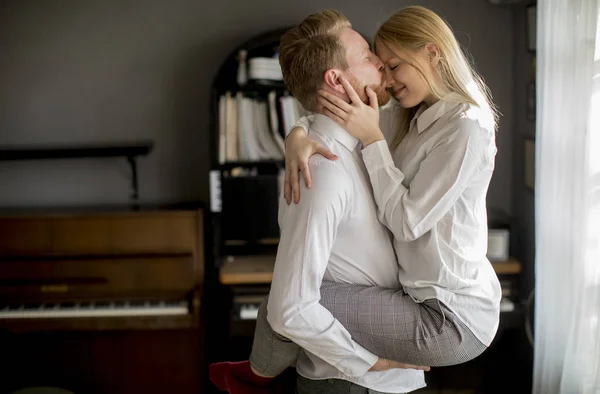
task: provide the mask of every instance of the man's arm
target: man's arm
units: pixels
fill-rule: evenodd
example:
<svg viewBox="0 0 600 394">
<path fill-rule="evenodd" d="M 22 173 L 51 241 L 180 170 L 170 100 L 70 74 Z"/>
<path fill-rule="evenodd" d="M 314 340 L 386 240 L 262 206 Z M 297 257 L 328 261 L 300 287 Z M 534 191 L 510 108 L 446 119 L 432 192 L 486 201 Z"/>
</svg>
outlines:
<svg viewBox="0 0 600 394">
<path fill-rule="evenodd" d="M 322 157 L 317 156 L 311 159 L 311 168 L 313 172 L 313 186 L 309 189 L 304 188 L 301 202 L 288 206 L 282 198 L 279 207 L 286 210 L 280 219 L 281 236 L 268 303 L 267 318 L 274 331 L 292 340 L 302 347 L 350 376 L 360 376 L 367 372 L 377 361 L 378 357 L 368 351 L 354 341 L 350 334 L 332 314 L 320 304 L 320 288 L 340 222 L 344 219 L 345 213 L 351 201 L 351 182 L 337 164 Z"/>
</svg>

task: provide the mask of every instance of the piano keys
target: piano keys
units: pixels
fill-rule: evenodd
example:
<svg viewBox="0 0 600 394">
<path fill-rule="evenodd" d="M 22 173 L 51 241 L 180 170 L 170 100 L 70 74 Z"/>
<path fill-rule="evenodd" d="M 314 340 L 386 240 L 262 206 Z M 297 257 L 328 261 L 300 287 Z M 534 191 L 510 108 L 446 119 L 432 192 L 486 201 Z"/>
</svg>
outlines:
<svg viewBox="0 0 600 394">
<path fill-rule="evenodd" d="M 118 302 L 90 302 L 35 304 L 20 304 L 0 306 L 0 320 L 11 319 L 31 319 L 52 318 L 56 319 L 65 318 L 92 318 L 115 317 L 158 316 L 164 316 L 185 315 L 189 314 L 188 304 L 187 301 L 172 302 L 158 301 L 120 301 Z"/>
</svg>

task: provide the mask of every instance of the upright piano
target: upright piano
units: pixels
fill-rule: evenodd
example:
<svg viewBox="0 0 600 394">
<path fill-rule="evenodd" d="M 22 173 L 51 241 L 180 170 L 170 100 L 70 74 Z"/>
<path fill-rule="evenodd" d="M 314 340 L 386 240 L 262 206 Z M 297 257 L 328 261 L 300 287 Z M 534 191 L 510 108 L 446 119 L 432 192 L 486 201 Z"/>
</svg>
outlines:
<svg viewBox="0 0 600 394">
<path fill-rule="evenodd" d="M 142 209 L 134 211 L 73 212 L 0 215 L 0 354 L 0 393 L 36 386 L 58 387 L 79 393 L 199 393 L 204 380 L 203 331 L 200 312 L 203 290 L 204 242 L 202 210 Z"/>
</svg>

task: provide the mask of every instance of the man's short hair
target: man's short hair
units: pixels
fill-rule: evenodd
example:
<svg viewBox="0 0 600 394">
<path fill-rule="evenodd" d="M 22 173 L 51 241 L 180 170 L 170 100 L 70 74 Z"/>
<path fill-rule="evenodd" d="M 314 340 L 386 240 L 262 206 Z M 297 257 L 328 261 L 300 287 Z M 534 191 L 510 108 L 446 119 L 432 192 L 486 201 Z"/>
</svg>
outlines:
<svg viewBox="0 0 600 394">
<path fill-rule="evenodd" d="M 345 28 L 352 28 L 349 20 L 339 11 L 332 9 L 310 15 L 297 26 L 284 34 L 279 47 L 279 60 L 282 70 L 284 80 L 289 90 L 307 110 L 314 111 L 317 106 L 317 92 L 323 82 L 323 76 L 326 70 L 333 68 L 347 69 L 346 50 L 339 38 L 339 32 Z"/>
</svg>

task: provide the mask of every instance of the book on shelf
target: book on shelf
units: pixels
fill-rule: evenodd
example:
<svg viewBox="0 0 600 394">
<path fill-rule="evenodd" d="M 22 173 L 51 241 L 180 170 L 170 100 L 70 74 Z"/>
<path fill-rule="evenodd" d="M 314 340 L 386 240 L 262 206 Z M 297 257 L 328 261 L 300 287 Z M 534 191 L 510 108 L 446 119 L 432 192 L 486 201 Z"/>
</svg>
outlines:
<svg viewBox="0 0 600 394">
<path fill-rule="evenodd" d="M 285 143 L 283 138 L 280 132 L 279 123 L 279 118 L 277 110 L 277 95 L 276 91 L 271 91 L 268 96 L 269 116 L 271 131 L 273 138 L 283 156 L 285 153 Z"/>
<path fill-rule="evenodd" d="M 297 99 L 291 96 L 284 96 L 280 98 L 284 128 L 285 136 L 291 131 L 295 123 L 302 117 L 308 115 L 308 112 L 304 110 L 304 109 L 297 100 Z"/>
<path fill-rule="evenodd" d="M 284 139 L 297 121 L 303 116 L 308 115 L 296 98 L 289 96 L 279 96 L 274 89 L 265 97 L 249 97 L 240 92 L 234 95 L 230 92 L 226 92 L 219 100 L 219 163 L 223 164 L 229 162 L 244 161 L 283 160 L 285 152 Z"/>
<path fill-rule="evenodd" d="M 225 137 L 226 141 L 224 142 L 225 146 L 226 158 L 220 158 L 220 161 L 226 162 L 229 161 L 238 161 L 238 125 L 237 114 L 238 112 L 236 99 L 232 97 L 230 92 L 227 92 L 225 96 L 225 110 Z"/>
<path fill-rule="evenodd" d="M 227 96 L 221 96 L 219 102 L 219 164 L 223 164 L 226 160 L 227 156 L 226 135 L 226 126 L 227 122 L 226 120 L 226 116 Z"/>
</svg>

